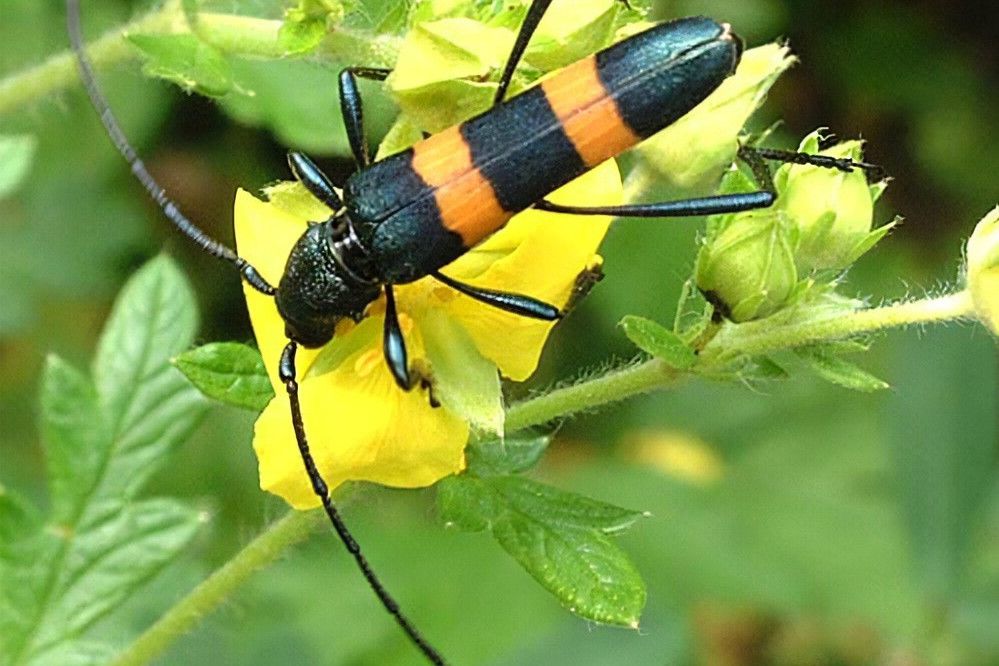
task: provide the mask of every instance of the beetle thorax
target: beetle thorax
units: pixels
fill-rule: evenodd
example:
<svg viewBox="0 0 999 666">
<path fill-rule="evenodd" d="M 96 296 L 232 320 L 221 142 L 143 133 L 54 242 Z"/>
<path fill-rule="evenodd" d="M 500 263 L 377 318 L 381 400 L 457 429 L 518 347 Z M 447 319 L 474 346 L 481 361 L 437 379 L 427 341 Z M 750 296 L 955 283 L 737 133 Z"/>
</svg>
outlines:
<svg viewBox="0 0 999 666">
<path fill-rule="evenodd" d="M 369 276 L 364 251 L 351 232 L 349 219 L 342 216 L 311 225 L 296 243 L 290 254 L 276 294 L 278 311 L 285 322 L 287 336 L 306 347 L 319 347 L 332 339 L 336 324 L 345 317 L 360 319 L 365 309 L 380 293 L 381 284 Z"/>
</svg>

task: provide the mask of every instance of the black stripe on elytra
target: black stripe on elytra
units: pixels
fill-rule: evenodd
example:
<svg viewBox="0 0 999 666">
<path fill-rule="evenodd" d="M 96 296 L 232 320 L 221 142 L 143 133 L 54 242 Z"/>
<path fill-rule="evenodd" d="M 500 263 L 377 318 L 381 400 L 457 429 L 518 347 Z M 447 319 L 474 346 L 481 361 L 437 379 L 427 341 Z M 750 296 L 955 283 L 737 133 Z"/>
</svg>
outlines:
<svg viewBox="0 0 999 666">
<path fill-rule="evenodd" d="M 432 190 L 413 166 L 414 151 L 410 149 L 374 163 L 368 167 L 356 172 L 349 177 L 344 187 L 344 198 L 353 216 L 372 223 L 384 219 L 396 211 L 412 203 L 422 196 L 431 194 Z"/>
<path fill-rule="evenodd" d="M 739 58 L 739 48 L 735 37 L 722 37 L 723 27 L 709 19 L 701 17 L 679 20 L 659 25 L 598 53 L 596 59 L 599 78 L 617 104 L 619 112 L 625 123 L 639 136 L 647 137 L 667 127 L 691 110 L 720 85 L 734 70 Z"/>
<path fill-rule="evenodd" d="M 542 89 L 538 86 L 461 125 L 460 131 L 469 146 L 473 162 L 485 178 L 489 180 L 503 209 L 510 212 L 519 212 L 584 172 L 587 168 L 551 107 Z"/>
<path fill-rule="evenodd" d="M 466 251 L 461 236 L 445 227 L 433 190 L 413 167 L 413 153 L 411 149 L 377 162 L 351 176 L 345 185 L 344 197 L 355 232 L 376 266 L 380 279 L 393 283 L 406 283 L 419 278 L 449 263 Z"/>
</svg>

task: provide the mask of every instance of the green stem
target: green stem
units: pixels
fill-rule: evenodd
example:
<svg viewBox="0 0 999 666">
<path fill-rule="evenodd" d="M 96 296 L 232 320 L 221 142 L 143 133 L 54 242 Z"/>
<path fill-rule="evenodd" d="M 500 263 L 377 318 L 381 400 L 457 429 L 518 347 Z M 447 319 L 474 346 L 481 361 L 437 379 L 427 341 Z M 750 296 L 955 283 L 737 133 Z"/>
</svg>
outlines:
<svg viewBox="0 0 999 666">
<path fill-rule="evenodd" d="M 735 359 L 851 337 L 895 327 L 949 321 L 973 316 L 974 308 L 969 291 L 965 290 L 937 298 L 898 303 L 888 306 L 857 311 L 845 315 L 795 324 L 781 325 L 765 320 L 737 325 L 724 325 L 704 348 L 693 371 L 708 375 L 722 372 Z M 672 368 L 659 359 L 653 359 L 604 374 L 513 405 L 507 411 L 506 426 L 509 432 L 544 424 L 571 414 L 594 409 L 640 394 L 671 387 L 686 375 L 682 372 Z"/>
<path fill-rule="evenodd" d="M 253 574 L 281 557 L 286 550 L 303 541 L 326 521 L 322 511 L 292 511 L 273 523 L 234 557 L 175 605 L 112 662 L 113 666 L 130 666 L 150 663 L 160 655 L 178 638 L 190 630 L 206 615 L 223 603 Z"/>
<path fill-rule="evenodd" d="M 603 375 L 582 381 L 576 384 L 555 389 L 538 397 L 512 405 L 506 413 L 505 426 L 508 432 L 514 432 L 521 429 L 544 424 L 578 412 L 613 403 L 637 395 L 672 385 L 681 377 L 681 373 L 657 358 L 615 370 Z"/>
<path fill-rule="evenodd" d="M 214 13 L 197 14 L 189 25 L 178 0 L 169 0 L 163 7 L 125 25 L 113 29 L 86 47 L 96 71 L 138 56 L 138 51 L 125 39 L 128 33 L 185 33 L 193 28 L 201 39 L 227 54 L 268 58 L 284 57 L 285 53 L 279 42 L 278 34 L 283 22 L 244 16 Z M 29 104 L 78 84 L 78 77 L 74 55 L 69 51 L 64 51 L 33 67 L 0 80 L 0 116 L 14 112 Z M 341 63 L 360 64 L 372 67 L 386 67 L 394 65 L 401 40 L 394 36 L 383 36 L 339 30 L 328 35 L 316 50 L 318 56 Z"/>
<path fill-rule="evenodd" d="M 820 342 L 837 340 L 887 329 L 917 324 L 937 323 L 971 317 L 975 314 L 970 291 L 964 290 L 941 297 L 896 303 L 888 306 L 860 310 L 828 318 L 775 326 L 765 320 L 724 327 L 704 349 L 701 355 L 701 364 L 720 365 L 735 357 L 760 355 L 784 349 L 790 349 Z"/>
<path fill-rule="evenodd" d="M 33 102 L 77 84 L 78 76 L 74 54 L 67 50 L 52 56 L 40 64 L 0 80 L 0 115 L 11 113 Z M 114 28 L 90 44 L 87 49 L 96 68 L 101 69 L 134 57 L 135 51 L 125 38 L 126 32 L 162 32 L 172 29 L 178 22 L 183 20 L 179 0 L 170 0 L 161 8 L 151 12 L 121 27 Z"/>
<path fill-rule="evenodd" d="M 889 328 L 954 320 L 973 316 L 974 310 L 970 294 L 967 290 L 937 298 L 918 300 L 858 311 L 826 319 L 782 325 L 767 321 L 722 326 L 702 351 L 693 372 L 708 374 L 725 370 L 733 359 L 870 333 Z M 290 511 L 176 605 L 119 656 L 114 666 L 128 666 L 147 663 L 162 653 L 170 644 L 223 602 L 255 572 L 276 560 L 284 551 L 303 540 L 323 522 L 323 513 Z M 652 359 L 612 371 L 513 405 L 507 411 L 506 428 L 510 432 L 547 423 L 582 411 L 594 409 L 640 394 L 672 386 L 690 374 L 670 367 L 660 359 Z"/>
</svg>

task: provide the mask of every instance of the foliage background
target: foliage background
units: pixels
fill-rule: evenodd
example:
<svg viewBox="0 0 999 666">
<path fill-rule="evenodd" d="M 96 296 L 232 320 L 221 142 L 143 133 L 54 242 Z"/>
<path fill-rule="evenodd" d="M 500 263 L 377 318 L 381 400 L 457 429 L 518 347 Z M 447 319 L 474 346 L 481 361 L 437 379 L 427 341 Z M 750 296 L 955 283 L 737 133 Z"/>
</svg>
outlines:
<svg viewBox="0 0 999 666">
<path fill-rule="evenodd" d="M 485 536 L 443 532 L 434 521 L 429 494 L 368 489 L 353 498 L 346 515 L 380 574 L 422 627 L 456 663 L 985 664 L 999 661 L 999 494 L 996 481 L 996 357 L 994 341 L 979 327 L 896 332 L 877 340 L 864 364 L 894 385 L 891 391 L 861 396 L 802 377 L 761 391 L 698 383 L 575 420 L 562 429 L 541 472 L 549 483 L 654 514 L 621 538 L 651 587 L 641 633 L 591 627 L 564 612 Z M 896 178 L 881 204 L 879 220 L 901 213 L 907 222 L 850 272 L 850 286 L 877 301 L 934 289 L 955 276 L 962 239 L 996 201 L 999 65 L 992 34 L 999 12 L 970 3 L 773 0 L 659 2 L 661 17 L 700 13 L 731 21 L 751 45 L 785 35 L 803 62 L 778 82 L 759 125 L 783 117 L 786 147 L 817 125 L 870 140 L 869 156 Z M 123 168 L 78 89 L 0 118 L 0 133 L 34 133 L 40 145 L 29 183 L 0 206 L 0 482 L 44 504 L 44 466 L 36 423 L 37 376 L 49 351 L 85 367 L 114 294 L 127 274 L 162 249 L 183 261 L 197 286 L 203 317 L 200 341 L 251 339 L 235 277 L 173 235 Z M 214 104 L 142 78 L 134 62 L 101 74 L 116 111 L 155 173 L 188 213 L 222 238 L 230 238 L 232 193 L 286 177 L 284 146 L 307 147 L 336 176 L 348 173 L 331 72 L 309 71 L 314 83 L 300 88 L 286 70 L 251 71 L 276 91 L 250 115 L 279 134 L 234 122 Z M 415 663 L 417 658 L 379 608 L 334 539 L 324 534 L 264 573 L 169 654 L 163 663 Z M 154 494 L 185 497 L 212 517 L 187 555 L 100 627 L 110 639 L 125 642 L 284 509 L 257 490 L 248 414 L 218 407 L 153 486 Z M 670 322 L 677 293 L 692 264 L 697 223 L 617 223 L 605 245 L 607 279 L 552 339 L 539 375 L 516 395 L 631 351 L 615 322 L 632 312 Z M 65 48 L 61 0 L 0 0 L 0 78 Z M 145 3 L 90 0 L 83 7 L 88 34 L 94 35 L 133 16 Z M 385 130 L 392 107 L 385 99 L 372 103 L 372 134 Z M 227 0 L 217 8 L 273 12 L 274 2 Z M 709 461 L 685 467 L 664 453 L 693 450 Z M 984 448 L 994 462 L 984 473 L 969 461 Z M 385 0 L 364 0 L 365 12 L 380 17 Z"/>
</svg>

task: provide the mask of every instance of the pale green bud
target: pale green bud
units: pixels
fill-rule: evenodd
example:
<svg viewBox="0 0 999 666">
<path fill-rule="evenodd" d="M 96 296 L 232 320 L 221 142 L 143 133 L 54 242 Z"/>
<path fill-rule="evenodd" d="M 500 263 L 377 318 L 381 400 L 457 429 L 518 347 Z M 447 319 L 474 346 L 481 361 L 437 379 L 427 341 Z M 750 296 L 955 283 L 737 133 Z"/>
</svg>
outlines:
<svg viewBox="0 0 999 666">
<path fill-rule="evenodd" d="M 771 44 L 746 50 L 735 74 L 727 79 L 707 98 L 681 119 L 641 144 L 638 150 L 645 165 L 680 191 L 703 188 L 713 188 L 725 168 L 732 163 L 738 150 L 738 139 L 747 120 L 763 102 L 770 88 L 780 75 L 795 62 L 786 46 Z"/>
<path fill-rule="evenodd" d="M 999 207 L 996 207 L 978 223 L 971 237 L 968 241 L 966 251 L 967 257 L 966 280 L 978 317 L 994 334 L 999 335 Z"/>
<path fill-rule="evenodd" d="M 731 321 L 740 322 L 767 317 L 781 308 L 791 295 L 798 281 L 793 252 L 793 234 L 782 213 L 771 208 L 723 216 L 713 221 L 717 230 L 701 249 L 697 260 L 696 271 L 696 285 Z"/>
<path fill-rule="evenodd" d="M 885 235 L 892 225 L 882 227 L 872 232 L 874 200 L 883 188 L 881 184 L 869 185 L 865 173 L 858 168 L 849 173 L 835 169 L 806 165 L 787 164 L 781 167 L 774 178 L 780 196 L 777 206 L 785 212 L 790 223 L 797 228 L 799 240 L 795 253 L 798 269 L 803 272 L 828 269 L 841 269 L 847 267 Z M 799 148 L 799 152 L 858 160 L 862 160 L 862 142 L 856 140 L 843 142 L 824 150 L 819 151 L 820 133 L 816 131 L 806 137 Z"/>
</svg>

